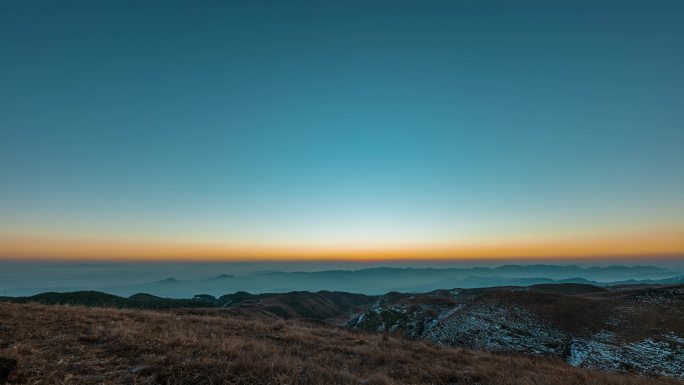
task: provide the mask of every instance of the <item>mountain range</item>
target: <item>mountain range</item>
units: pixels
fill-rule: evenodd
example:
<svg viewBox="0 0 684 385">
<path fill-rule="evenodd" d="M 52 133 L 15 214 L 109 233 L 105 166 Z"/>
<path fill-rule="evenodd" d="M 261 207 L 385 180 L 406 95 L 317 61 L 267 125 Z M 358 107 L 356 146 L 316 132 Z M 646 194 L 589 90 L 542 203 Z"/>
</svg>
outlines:
<svg viewBox="0 0 684 385">
<path fill-rule="evenodd" d="M 202 275 L 184 275 L 179 271 L 161 267 L 161 273 L 174 271 L 177 275 L 145 280 L 145 277 L 158 277 L 160 273 L 144 273 L 139 271 L 130 278 L 127 274 L 129 268 L 117 267 L 86 267 L 82 274 L 57 275 L 34 280 L 45 283 L 39 286 L 27 287 L 22 282 L 13 282 L 9 279 L 0 282 L 0 294 L 8 296 L 24 296 L 47 292 L 62 292 L 94 290 L 122 296 L 128 296 L 142 292 L 164 297 L 187 298 L 197 294 L 206 294 L 217 296 L 238 291 L 246 291 L 252 293 L 272 293 L 298 291 L 319 291 L 323 290 L 351 292 L 372 295 L 380 295 L 391 291 L 408 292 L 423 292 L 452 287 L 469 288 L 499 286 L 523 286 L 548 283 L 583 283 L 597 285 L 643 284 L 673 284 L 684 281 L 684 270 L 652 266 L 624 266 L 582 267 L 574 265 L 539 265 L 506 265 L 495 267 L 417 268 L 382 267 L 351 270 L 291 271 L 265 270 L 232 272 L 228 267 L 223 272 L 216 268 L 213 275 L 205 275 L 211 270 L 202 270 Z"/>
</svg>

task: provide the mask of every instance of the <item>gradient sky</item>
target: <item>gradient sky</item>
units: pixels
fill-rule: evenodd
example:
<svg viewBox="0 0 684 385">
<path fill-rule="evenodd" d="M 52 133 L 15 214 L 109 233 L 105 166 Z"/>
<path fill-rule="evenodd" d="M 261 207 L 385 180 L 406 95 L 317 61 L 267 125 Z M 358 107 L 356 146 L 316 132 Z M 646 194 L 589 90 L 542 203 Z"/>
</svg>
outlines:
<svg viewBox="0 0 684 385">
<path fill-rule="evenodd" d="M 396 257 L 456 257 L 684 254 L 684 1 L 351 1 L 142 2 L 136 1 L 4 1 L 0 6 L 0 255 L 9 258 L 121 258 Z"/>
</svg>

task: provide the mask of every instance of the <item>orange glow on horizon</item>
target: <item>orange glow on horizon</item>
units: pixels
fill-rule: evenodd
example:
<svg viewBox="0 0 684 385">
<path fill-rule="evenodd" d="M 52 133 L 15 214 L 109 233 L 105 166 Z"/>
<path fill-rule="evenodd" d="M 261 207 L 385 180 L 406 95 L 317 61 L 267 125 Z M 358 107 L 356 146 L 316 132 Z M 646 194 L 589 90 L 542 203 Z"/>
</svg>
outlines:
<svg viewBox="0 0 684 385">
<path fill-rule="evenodd" d="M 0 237 L 0 259 L 15 260 L 97 260 L 156 261 L 265 261 L 269 260 L 290 261 L 337 260 L 356 261 L 409 260 L 461 260 L 478 259 L 489 260 L 518 258 L 541 259 L 585 258 L 604 257 L 622 258 L 650 256 L 684 256 L 684 232 L 671 231 L 654 233 L 625 233 L 606 236 L 560 237 L 554 239 L 536 240 L 501 241 L 456 244 L 399 246 L 389 244 L 363 246 L 347 245 L 325 246 L 289 245 L 248 245 L 200 244 L 172 242 L 144 242 L 98 239 L 75 239 L 40 237 Z"/>
</svg>

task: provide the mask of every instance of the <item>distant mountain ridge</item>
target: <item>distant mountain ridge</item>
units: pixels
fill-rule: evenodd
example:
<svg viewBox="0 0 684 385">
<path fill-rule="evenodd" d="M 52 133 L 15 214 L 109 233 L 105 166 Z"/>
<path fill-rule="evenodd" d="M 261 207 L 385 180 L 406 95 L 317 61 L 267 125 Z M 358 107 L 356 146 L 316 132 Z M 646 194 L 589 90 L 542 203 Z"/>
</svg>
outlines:
<svg viewBox="0 0 684 385">
<path fill-rule="evenodd" d="M 51 286 L 39 287 L 4 287 L 0 279 L 0 293 L 9 296 L 28 296 L 44 292 L 88 291 L 93 290 L 126 297 L 141 292 L 169 298 L 189 298 L 198 293 L 203 293 L 218 296 L 239 291 L 254 293 L 283 293 L 297 291 L 317 292 L 323 290 L 360 293 L 368 295 L 380 295 L 391 291 L 412 292 L 424 292 L 449 287 L 474 288 L 478 287 L 527 285 L 550 283 L 584 283 L 597 285 L 620 284 L 672 284 L 684 281 L 684 269 L 671 269 L 647 265 L 627 266 L 582 267 L 574 265 L 551 265 L 547 264 L 517 265 L 512 264 L 493 267 L 456 267 L 444 268 L 376 267 L 354 270 L 335 269 L 316 271 L 253 270 L 246 273 L 235 273 L 218 269 L 209 272 L 213 275 L 187 278 L 182 273 L 157 277 L 147 280 L 141 279 L 148 276 L 149 272 L 133 270 L 131 274 L 136 279 L 114 280 L 107 278 L 108 268 L 91 273 L 95 279 L 88 281 L 78 280 L 69 275 L 69 279 L 51 280 Z M 128 276 L 129 270 L 111 272 Z"/>
<path fill-rule="evenodd" d="M 218 296 L 228 292 L 244 291 L 256 293 L 329 290 L 360 293 L 370 295 L 380 295 L 391 291 L 410 292 L 424 292 L 449 287 L 471 288 L 499 286 L 524 286 L 548 283 L 583 283 L 597 285 L 622 284 L 672 284 L 684 281 L 684 275 L 679 275 L 680 272 L 653 266 L 624 266 L 590 267 L 551 265 L 506 265 L 498 267 L 452 268 L 441 269 L 433 268 L 400 268 L 384 267 L 354 270 L 327 270 L 315 272 L 297 272 L 263 271 L 240 276 L 223 274 L 210 278 L 191 280 L 178 280 L 169 278 L 165 280 L 143 284 L 102 288 L 101 291 L 122 295 L 128 295 L 138 292 L 146 292 L 171 297 L 188 297 L 200 292 Z"/>
</svg>

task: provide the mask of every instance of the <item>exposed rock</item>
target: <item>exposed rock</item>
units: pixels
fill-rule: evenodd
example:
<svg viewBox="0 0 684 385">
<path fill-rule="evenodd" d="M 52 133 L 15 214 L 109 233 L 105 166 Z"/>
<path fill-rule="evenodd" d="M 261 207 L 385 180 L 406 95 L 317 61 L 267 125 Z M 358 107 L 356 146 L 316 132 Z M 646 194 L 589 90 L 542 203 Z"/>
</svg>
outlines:
<svg viewBox="0 0 684 385">
<path fill-rule="evenodd" d="M 525 296 L 529 294 L 513 288 L 507 290 L 501 289 L 494 295 L 488 292 L 461 291 L 440 291 L 441 299 L 449 298 L 453 303 L 435 300 L 436 293 L 419 296 L 404 297 L 394 302 L 380 299 L 371 308 L 351 319 L 347 326 L 372 331 L 400 331 L 410 338 L 425 340 L 440 344 L 477 350 L 518 352 L 562 359 L 575 366 L 614 372 L 634 372 L 647 375 L 657 375 L 684 378 L 684 337 L 667 330 L 652 330 L 645 336 L 626 338 L 615 333 L 634 323 L 627 318 L 636 308 L 627 308 L 623 305 L 614 307 L 614 312 L 594 323 L 600 326 L 592 330 L 582 323 L 573 328 L 563 327 L 551 317 L 545 317 L 538 302 L 530 301 L 528 297 L 515 297 L 523 300 L 510 300 L 507 293 L 513 292 Z M 661 304 L 679 300 L 680 290 L 667 288 L 661 292 L 651 291 L 640 292 L 632 298 L 638 298 L 638 307 L 644 302 Z M 561 297 L 553 297 L 553 306 L 561 307 L 570 306 Z M 578 297 L 568 297 L 570 301 L 576 301 Z M 585 319 L 590 319 L 594 314 L 587 314 Z M 543 306 L 549 306 L 547 302 L 541 301 Z"/>
<path fill-rule="evenodd" d="M 610 371 L 635 371 L 642 374 L 667 376 L 684 378 L 684 350 L 679 338 L 668 341 L 655 341 L 649 337 L 638 342 L 626 343 L 618 343 L 613 333 L 602 331 L 587 339 L 574 339 L 571 344 L 570 355 L 567 360 L 571 365 Z"/>
</svg>

